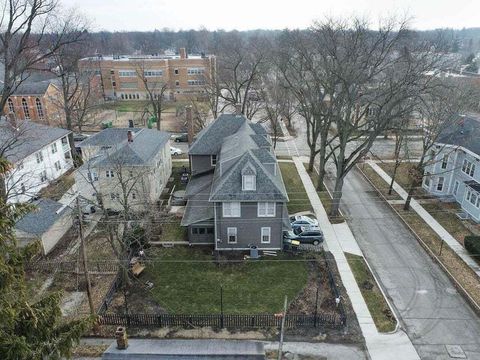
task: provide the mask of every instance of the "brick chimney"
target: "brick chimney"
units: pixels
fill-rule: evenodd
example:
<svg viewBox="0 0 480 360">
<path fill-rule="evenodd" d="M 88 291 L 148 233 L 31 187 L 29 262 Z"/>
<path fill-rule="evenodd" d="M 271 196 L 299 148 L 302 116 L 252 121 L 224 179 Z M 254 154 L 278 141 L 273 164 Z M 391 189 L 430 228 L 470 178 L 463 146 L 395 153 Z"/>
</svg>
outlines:
<svg viewBox="0 0 480 360">
<path fill-rule="evenodd" d="M 180 59 L 186 59 L 187 57 L 186 48 L 181 48 L 179 49 Z"/>
<path fill-rule="evenodd" d="M 128 339 L 126 329 L 125 327 L 119 326 L 121 327 L 117 327 L 117 329 L 115 333 L 115 336 L 117 344 L 117 349 L 121 350 L 125 350 L 128 346 Z"/>
<path fill-rule="evenodd" d="M 236 105 L 235 103 L 235 114 L 237 115 L 241 115 L 242 113 L 242 105 L 241 103 L 237 103 Z"/>
<path fill-rule="evenodd" d="M 128 130 L 127 135 L 127 140 L 129 143 L 133 142 L 133 132 L 130 130 Z"/>
<path fill-rule="evenodd" d="M 186 119 L 188 134 L 188 142 L 190 145 L 193 141 L 194 135 L 194 125 L 192 113 L 192 107 L 189 105 L 185 107 Z"/>
</svg>

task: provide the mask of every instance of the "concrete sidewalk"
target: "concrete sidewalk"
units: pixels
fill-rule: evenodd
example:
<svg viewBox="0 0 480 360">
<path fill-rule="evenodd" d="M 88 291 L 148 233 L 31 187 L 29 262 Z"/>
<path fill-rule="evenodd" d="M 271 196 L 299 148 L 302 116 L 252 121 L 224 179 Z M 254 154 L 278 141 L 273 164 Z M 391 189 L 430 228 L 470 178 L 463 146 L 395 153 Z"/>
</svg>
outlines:
<svg viewBox="0 0 480 360">
<path fill-rule="evenodd" d="M 428 213 L 416 200 L 412 198 L 410 206 L 435 232 L 474 272 L 480 277 L 480 267 L 474 259 L 470 256 L 468 252 L 451 234 Z M 390 185 L 391 178 L 380 166 L 371 160 L 365 162 L 370 165 L 374 171 Z M 408 194 L 399 184 L 395 182 L 393 188 L 403 200 L 406 200 Z"/>
<path fill-rule="evenodd" d="M 380 334 L 376 327 L 345 256 L 344 251 L 352 252 L 360 255 L 361 251 L 347 224 L 332 225 L 329 220 L 326 212 L 319 198 L 315 188 L 299 157 L 294 157 L 293 159 L 321 228 L 325 236 L 325 245 L 335 258 L 342 282 L 346 290 L 362 331 L 366 344 L 367 349 L 372 360 L 392 359 L 394 353 L 395 359 L 404 360 L 420 359 L 412 343 L 403 330 L 398 330 L 391 334 Z"/>
</svg>

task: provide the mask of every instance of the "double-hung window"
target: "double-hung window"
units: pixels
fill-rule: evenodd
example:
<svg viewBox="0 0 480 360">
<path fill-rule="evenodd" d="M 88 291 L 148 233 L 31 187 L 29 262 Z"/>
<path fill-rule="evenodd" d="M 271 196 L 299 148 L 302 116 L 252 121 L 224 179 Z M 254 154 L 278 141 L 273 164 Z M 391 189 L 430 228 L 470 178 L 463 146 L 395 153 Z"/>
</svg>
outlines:
<svg viewBox="0 0 480 360">
<path fill-rule="evenodd" d="M 114 177 L 114 173 L 113 170 L 106 170 L 106 177 L 108 178 L 112 178 Z"/>
<path fill-rule="evenodd" d="M 275 215 L 275 203 L 273 202 L 259 202 L 258 205 L 258 209 L 257 213 L 258 217 L 274 217 Z"/>
<path fill-rule="evenodd" d="M 242 190 L 245 191 L 252 191 L 256 190 L 256 176 L 254 175 L 243 175 L 242 178 Z"/>
<path fill-rule="evenodd" d="M 449 157 L 446 153 L 443 157 L 442 163 L 441 166 L 442 169 L 446 169 L 448 164 Z"/>
<path fill-rule="evenodd" d="M 439 177 L 438 180 L 437 187 L 437 191 L 443 191 L 444 181 L 444 177 Z"/>
<path fill-rule="evenodd" d="M 237 243 L 237 228 L 235 227 L 227 227 L 227 239 L 228 243 Z"/>
<path fill-rule="evenodd" d="M 43 156 L 42 151 L 40 151 L 36 153 L 36 162 L 39 163 L 43 162 Z"/>
<path fill-rule="evenodd" d="M 262 227 L 261 230 L 261 243 L 270 243 L 271 235 L 271 228 L 269 227 Z"/>
<path fill-rule="evenodd" d="M 475 170 L 475 164 L 470 161 L 469 161 L 466 159 L 464 159 L 462 166 L 462 172 L 463 172 L 472 177 L 474 176 Z"/>
<path fill-rule="evenodd" d="M 51 150 L 52 154 L 54 154 L 58 151 L 57 146 L 56 142 L 55 144 L 54 142 L 51 146 Z"/>
<path fill-rule="evenodd" d="M 224 202 L 223 204 L 222 202 L 223 212 L 223 217 L 240 217 L 241 215 L 240 206 L 240 202 Z"/>
</svg>

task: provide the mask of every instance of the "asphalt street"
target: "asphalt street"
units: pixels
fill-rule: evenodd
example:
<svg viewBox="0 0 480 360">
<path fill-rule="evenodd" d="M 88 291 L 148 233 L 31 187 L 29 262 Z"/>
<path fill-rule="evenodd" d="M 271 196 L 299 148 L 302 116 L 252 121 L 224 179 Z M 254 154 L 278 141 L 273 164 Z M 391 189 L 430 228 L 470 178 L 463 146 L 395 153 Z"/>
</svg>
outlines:
<svg viewBox="0 0 480 360">
<path fill-rule="evenodd" d="M 379 197 L 358 171 L 354 170 L 346 177 L 341 205 L 342 210 L 362 250 L 400 318 L 401 325 L 407 333 L 422 359 L 453 359 L 451 355 L 457 350 L 460 356 L 465 355 L 467 359 L 480 359 L 480 320 L 463 298 L 455 289 L 452 283 L 441 269 L 431 259 L 407 228 L 390 208 Z M 309 155 L 304 132 L 298 131 L 295 139 L 279 144 L 276 154 L 291 155 Z M 378 139 L 372 149 L 373 153 L 387 158 L 393 151 L 394 142 L 390 140 Z M 419 151 L 421 144 L 418 139 L 412 142 L 412 157 Z M 328 173 L 327 185 L 330 189 L 333 184 L 332 171 Z M 297 129 L 302 127 L 297 122 Z"/>
</svg>

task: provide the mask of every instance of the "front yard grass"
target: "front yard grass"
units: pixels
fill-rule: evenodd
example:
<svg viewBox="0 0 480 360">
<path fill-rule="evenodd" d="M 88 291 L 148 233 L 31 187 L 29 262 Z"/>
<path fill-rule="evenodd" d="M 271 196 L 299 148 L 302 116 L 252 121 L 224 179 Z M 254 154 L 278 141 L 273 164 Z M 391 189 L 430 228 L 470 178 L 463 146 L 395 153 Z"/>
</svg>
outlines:
<svg viewBox="0 0 480 360">
<path fill-rule="evenodd" d="M 281 312 L 285 294 L 291 302 L 307 283 L 308 273 L 307 263 L 302 261 L 274 261 L 280 259 L 289 258 L 281 253 L 278 258 L 222 264 L 216 264 L 212 261 L 211 250 L 178 246 L 173 248 L 152 249 L 152 262 L 148 264 L 143 278 L 153 282 L 154 286 L 151 291 L 152 297 L 168 312 L 174 314 L 203 314 L 220 313 L 220 287 L 223 286 L 223 294 L 224 314 L 252 314 Z"/>
<path fill-rule="evenodd" d="M 287 205 L 288 210 L 291 214 L 304 211 L 313 211 L 309 199 L 295 165 L 294 163 L 286 162 L 280 162 L 279 165 L 281 170 L 284 183 L 289 197 L 289 201 Z"/>
<path fill-rule="evenodd" d="M 396 326 L 396 321 L 387 303 L 374 278 L 364 260 L 363 257 L 349 253 L 345 253 L 347 260 L 366 303 L 370 313 L 379 332 L 390 332 L 394 330 Z"/>
<path fill-rule="evenodd" d="M 396 173 L 395 180 L 404 190 L 408 192 L 411 184 L 411 179 L 409 175 L 409 170 L 417 165 L 417 163 L 411 162 L 404 162 L 399 165 Z M 393 163 L 384 163 L 382 162 L 377 164 L 380 167 L 390 176 L 392 176 L 395 164 Z M 414 189 L 414 195 L 418 198 L 428 198 L 429 196 L 421 186 Z M 387 188 L 387 190 L 389 185 L 388 183 Z"/>
<path fill-rule="evenodd" d="M 385 180 L 377 174 L 377 173 L 370 165 L 366 164 L 360 164 L 356 166 L 368 177 L 368 178 L 387 200 L 401 200 L 401 198 L 395 190 L 393 190 L 391 195 L 388 194 L 389 186 Z"/>
</svg>

